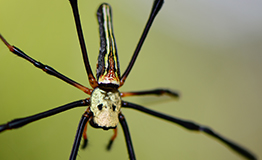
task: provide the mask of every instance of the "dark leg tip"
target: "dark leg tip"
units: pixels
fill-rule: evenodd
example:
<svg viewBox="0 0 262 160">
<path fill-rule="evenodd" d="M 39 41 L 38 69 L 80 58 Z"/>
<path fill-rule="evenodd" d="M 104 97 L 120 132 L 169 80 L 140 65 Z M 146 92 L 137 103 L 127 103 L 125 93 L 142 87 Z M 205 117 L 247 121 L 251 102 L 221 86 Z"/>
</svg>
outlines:
<svg viewBox="0 0 262 160">
<path fill-rule="evenodd" d="M 83 142 L 82 147 L 80 148 L 85 149 L 86 148 L 88 143 L 88 139 L 84 139 Z"/>
<path fill-rule="evenodd" d="M 113 140 L 110 140 L 107 146 L 107 147 L 108 152 L 111 148 L 113 143 Z"/>
</svg>

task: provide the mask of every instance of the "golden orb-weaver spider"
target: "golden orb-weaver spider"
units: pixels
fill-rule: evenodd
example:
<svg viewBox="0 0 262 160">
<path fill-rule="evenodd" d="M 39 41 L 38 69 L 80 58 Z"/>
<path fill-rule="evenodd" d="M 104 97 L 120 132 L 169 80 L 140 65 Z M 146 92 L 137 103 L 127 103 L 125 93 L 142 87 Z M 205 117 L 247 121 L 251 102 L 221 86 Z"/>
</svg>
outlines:
<svg viewBox="0 0 262 160">
<path fill-rule="evenodd" d="M 120 93 L 117 89 L 124 84 L 125 80 L 130 72 L 143 43 L 155 17 L 163 4 L 163 0 L 155 0 L 153 7 L 144 31 L 128 67 L 122 76 L 120 74 L 116 46 L 114 39 L 111 17 L 111 10 L 109 5 L 104 3 L 99 8 L 97 14 L 100 28 L 100 41 L 101 45 L 99 54 L 96 78 L 94 77 L 89 64 L 88 58 L 78 13 L 77 4 L 76 0 L 70 0 L 74 15 L 83 57 L 90 84 L 93 89 L 90 89 L 72 80 L 61 74 L 52 68 L 33 59 L 17 48 L 11 45 L 1 36 L 2 41 L 7 45 L 11 52 L 27 60 L 47 73 L 56 77 L 80 89 L 89 95 L 91 97 L 83 100 L 73 102 L 54 109 L 31 116 L 14 120 L 0 126 L 0 131 L 17 128 L 34 121 L 79 106 L 89 106 L 83 115 L 79 125 L 73 148 L 71 154 L 70 159 L 76 159 L 76 157 L 82 135 L 84 138 L 84 147 L 87 143 L 86 130 L 87 121 L 94 127 L 105 129 L 114 129 L 115 133 L 112 137 L 108 146 L 109 150 L 116 136 L 116 128 L 119 120 L 121 123 L 125 136 L 130 159 L 135 159 L 135 154 L 133 148 L 131 139 L 125 119 L 121 111 L 121 107 L 132 108 L 152 115 L 178 124 L 188 129 L 193 130 L 202 131 L 220 140 L 239 153 L 250 159 L 256 159 L 253 155 L 244 149 L 225 139 L 215 133 L 208 128 L 186 121 L 156 112 L 135 104 L 121 100 L 123 96 L 154 94 L 156 95 L 167 94 L 171 96 L 178 97 L 177 93 L 170 90 L 163 89 L 159 89 L 147 91 L 135 92 L 128 92 Z"/>
</svg>

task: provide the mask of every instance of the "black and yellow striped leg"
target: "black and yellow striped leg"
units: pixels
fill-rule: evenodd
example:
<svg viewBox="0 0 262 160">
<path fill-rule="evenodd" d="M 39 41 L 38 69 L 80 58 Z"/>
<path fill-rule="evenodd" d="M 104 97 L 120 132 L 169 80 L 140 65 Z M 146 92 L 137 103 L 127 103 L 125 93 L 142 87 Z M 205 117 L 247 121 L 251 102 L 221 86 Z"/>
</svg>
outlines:
<svg viewBox="0 0 262 160">
<path fill-rule="evenodd" d="M 175 123 L 189 130 L 194 131 L 200 131 L 205 133 L 209 135 L 218 140 L 226 145 L 230 148 L 237 153 L 238 153 L 244 157 L 245 157 L 250 160 L 255 160 L 257 159 L 252 153 L 240 146 L 229 140 L 214 132 L 214 131 L 207 127 L 199 125 L 193 122 L 184 120 L 166 115 L 152 110 L 146 108 L 139 105 L 124 101 L 122 101 L 122 107 L 130 108 L 135 109 L 153 116 Z"/>
</svg>

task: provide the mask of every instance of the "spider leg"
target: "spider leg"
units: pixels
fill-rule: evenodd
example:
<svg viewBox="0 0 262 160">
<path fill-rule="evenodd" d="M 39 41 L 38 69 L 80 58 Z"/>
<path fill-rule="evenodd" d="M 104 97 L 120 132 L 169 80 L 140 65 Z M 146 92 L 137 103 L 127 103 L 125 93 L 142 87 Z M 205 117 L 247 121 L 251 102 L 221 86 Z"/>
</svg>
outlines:
<svg viewBox="0 0 262 160">
<path fill-rule="evenodd" d="M 110 150 L 114 141 L 117 136 L 117 128 L 114 128 L 114 133 L 109 142 L 107 146 L 107 150 Z"/>
<path fill-rule="evenodd" d="M 82 29 L 80 20 L 79 13 L 77 5 L 77 0 L 70 0 L 70 3 L 73 11 L 76 27 L 78 35 L 80 45 L 84 62 L 85 66 L 89 81 L 90 85 L 94 88 L 98 86 L 98 84 L 94 77 L 89 61 L 86 47 L 84 38 Z"/>
<path fill-rule="evenodd" d="M 77 155 L 81 139 L 86 124 L 92 116 L 92 111 L 91 113 L 90 108 L 88 108 L 84 114 L 83 114 L 79 123 L 75 138 L 73 146 L 71 152 L 69 160 L 75 160 Z"/>
<path fill-rule="evenodd" d="M 131 138 L 128 127 L 127 123 L 123 114 L 121 112 L 119 115 L 119 120 L 123 130 L 125 137 L 127 147 L 129 155 L 129 159 L 131 160 L 135 160 L 136 159 L 132 143 Z"/>
<path fill-rule="evenodd" d="M 138 43 L 136 48 L 134 52 L 131 60 L 130 61 L 128 66 L 123 74 L 121 78 L 120 85 L 121 86 L 123 85 L 134 64 L 137 57 L 144 42 L 151 26 L 155 18 L 162 6 L 164 2 L 164 0 L 155 0 L 153 4 L 153 6 L 150 15 L 143 32 Z"/>
<path fill-rule="evenodd" d="M 179 93 L 168 89 L 155 89 L 153 90 L 139 91 L 127 92 L 123 92 L 121 93 L 121 97 L 131 96 L 142 95 L 160 95 L 158 96 L 162 95 L 167 94 L 165 95 L 171 96 L 175 98 L 178 98 L 179 97 Z"/>
<path fill-rule="evenodd" d="M 21 57 L 26 60 L 33 64 L 36 67 L 43 70 L 45 72 L 50 75 L 52 75 L 78 88 L 86 93 L 90 95 L 92 91 L 92 89 L 90 89 L 74 81 L 58 72 L 54 69 L 51 67 L 47 65 L 42 64 L 42 63 L 35 60 L 27 55 L 22 51 L 18 48 L 14 46 L 11 46 L 4 38 L 0 33 L 0 38 L 5 44 L 9 49 L 10 51 L 20 57 Z"/>
<path fill-rule="evenodd" d="M 122 107 L 130 108 L 138 110 L 151 115 L 154 116 L 164 119 L 177 124 L 189 130 L 196 131 L 201 131 L 224 143 L 226 145 L 232 149 L 236 152 L 250 160 L 256 160 L 257 158 L 250 152 L 246 149 L 227 139 L 216 133 L 212 130 L 211 129 L 204 126 L 199 125 L 195 123 L 177 118 L 166 115 L 152 110 L 146 108 L 139 105 L 124 101 L 122 101 Z"/>
<path fill-rule="evenodd" d="M 67 104 L 50 110 L 37 114 L 27 117 L 23 118 L 15 119 L 5 124 L 1 125 L 0 126 L 0 132 L 4 131 L 5 130 L 13 129 L 21 127 L 27 124 L 40 119 L 54 115 L 67 110 L 77 107 L 81 106 L 85 106 L 89 105 L 89 99 L 85 99 L 87 100 L 81 100 L 73 102 Z"/>
<path fill-rule="evenodd" d="M 84 128 L 83 135 L 83 143 L 81 148 L 84 149 L 86 148 L 88 144 L 87 132 L 88 120 Z"/>
</svg>

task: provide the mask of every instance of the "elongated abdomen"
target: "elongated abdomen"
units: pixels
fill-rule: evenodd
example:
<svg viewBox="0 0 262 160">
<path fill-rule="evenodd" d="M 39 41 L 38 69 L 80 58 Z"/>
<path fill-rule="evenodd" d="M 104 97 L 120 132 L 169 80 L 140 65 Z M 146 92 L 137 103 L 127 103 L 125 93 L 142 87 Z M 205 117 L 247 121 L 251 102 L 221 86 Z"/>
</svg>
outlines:
<svg viewBox="0 0 262 160">
<path fill-rule="evenodd" d="M 99 25 L 100 41 L 100 51 L 97 64 L 97 81 L 99 85 L 110 86 L 114 86 L 118 89 L 120 82 L 120 71 L 118 59 L 117 51 L 113 30 L 111 11 L 111 7 L 108 4 L 104 3 L 98 8 L 97 15 Z"/>
</svg>

